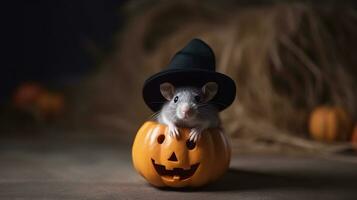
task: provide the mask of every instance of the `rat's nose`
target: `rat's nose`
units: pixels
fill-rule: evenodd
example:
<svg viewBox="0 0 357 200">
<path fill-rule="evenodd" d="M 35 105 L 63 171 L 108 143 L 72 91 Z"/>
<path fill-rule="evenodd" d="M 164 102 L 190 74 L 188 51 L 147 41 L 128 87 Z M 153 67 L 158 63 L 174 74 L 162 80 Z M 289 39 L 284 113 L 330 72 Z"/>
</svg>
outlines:
<svg viewBox="0 0 357 200">
<path fill-rule="evenodd" d="M 180 109 L 182 114 L 186 117 L 187 117 L 191 116 L 192 112 L 192 108 L 187 104 L 183 104 L 181 107 L 181 109 Z"/>
<path fill-rule="evenodd" d="M 188 112 L 190 110 L 190 106 L 187 104 L 185 104 L 181 106 L 181 112 L 184 113 Z"/>
</svg>

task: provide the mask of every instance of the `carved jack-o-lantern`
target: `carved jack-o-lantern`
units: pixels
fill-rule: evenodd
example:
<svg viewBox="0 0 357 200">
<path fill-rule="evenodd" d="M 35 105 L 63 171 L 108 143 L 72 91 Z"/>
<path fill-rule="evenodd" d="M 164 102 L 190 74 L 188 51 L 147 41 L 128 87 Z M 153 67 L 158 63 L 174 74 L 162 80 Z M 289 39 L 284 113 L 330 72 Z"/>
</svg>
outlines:
<svg viewBox="0 0 357 200">
<path fill-rule="evenodd" d="M 220 129 L 210 129 L 203 132 L 201 138 L 195 143 L 189 141 L 189 129 L 180 129 L 180 138 L 169 137 L 167 126 L 153 122 L 146 122 L 140 129 L 137 134 L 132 149 L 132 157 L 134 166 L 139 173 L 150 183 L 159 187 L 167 186 L 172 187 L 192 187 L 201 186 L 217 179 L 228 169 L 229 165 L 231 152 L 229 143 L 227 139 Z"/>
</svg>

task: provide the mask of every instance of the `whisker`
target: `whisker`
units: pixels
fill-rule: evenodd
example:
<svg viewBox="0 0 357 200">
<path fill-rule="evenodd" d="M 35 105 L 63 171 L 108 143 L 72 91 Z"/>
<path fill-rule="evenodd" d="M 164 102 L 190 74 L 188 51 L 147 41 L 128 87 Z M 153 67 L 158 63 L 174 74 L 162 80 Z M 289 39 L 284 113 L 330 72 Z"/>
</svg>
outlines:
<svg viewBox="0 0 357 200">
<path fill-rule="evenodd" d="M 158 116 L 160 112 L 158 111 L 154 113 L 147 118 L 152 119 L 157 119 L 157 115 Z"/>
<path fill-rule="evenodd" d="M 223 106 L 227 105 L 227 104 L 219 102 L 214 102 L 214 104 L 223 105 Z"/>
<path fill-rule="evenodd" d="M 227 104 L 215 101 L 213 102 L 209 102 L 201 104 L 198 106 L 205 105 L 214 105 L 215 104 L 224 106 Z"/>
<path fill-rule="evenodd" d="M 211 104 L 201 104 L 197 106 L 199 108 L 206 107 L 210 105 Z"/>
<path fill-rule="evenodd" d="M 150 104 L 163 104 L 167 102 L 165 102 L 150 102 Z"/>
</svg>

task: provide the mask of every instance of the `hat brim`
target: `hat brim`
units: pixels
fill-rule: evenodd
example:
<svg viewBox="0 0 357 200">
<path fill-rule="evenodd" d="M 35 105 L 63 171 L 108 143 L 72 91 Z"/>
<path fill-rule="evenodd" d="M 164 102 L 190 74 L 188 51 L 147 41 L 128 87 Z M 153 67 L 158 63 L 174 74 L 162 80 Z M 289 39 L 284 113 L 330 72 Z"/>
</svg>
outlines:
<svg viewBox="0 0 357 200">
<path fill-rule="evenodd" d="M 216 72 L 204 70 L 196 69 L 176 69 L 174 70 L 169 70 L 160 72 L 152 76 L 145 81 L 143 89 L 143 97 L 145 102 L 150 109 L 155 112 L 160 110 L 163 105 L 167 100 L 161 95 L 160 88 L 160 84 L 167 82 L 171 83 L 176 87 L 189 86 L 202 87 L 205 83 L 210 82 L 216 82 L 218 85 L 218 91 L 214 98 L 209 102 L 216 106 L 219 111 L 221 111 L 231 105 L 235 98 L 236 94 L 236 87 L 234 81 L 229 77 L 223 74 Z"/>
</svg>

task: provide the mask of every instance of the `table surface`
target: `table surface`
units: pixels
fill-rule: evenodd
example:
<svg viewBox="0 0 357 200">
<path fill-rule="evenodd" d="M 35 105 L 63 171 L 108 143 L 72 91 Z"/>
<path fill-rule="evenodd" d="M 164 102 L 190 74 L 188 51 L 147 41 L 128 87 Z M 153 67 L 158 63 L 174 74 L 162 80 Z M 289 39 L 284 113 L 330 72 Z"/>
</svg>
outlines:
<svg viewBox="0 0 357 200">
<path fill-rule="evenodd" d="M 233 154 L 230 169 L 219 181 L 199 189 L 187 189 L 175 190 L 154 188 L 148 184 L 134 171 L 131 162 L 130 142 L 123 142 L 119 139 L 102 140 L 96 136 L 81 138 L 60 137 L 58 133 L 45 137 L 33 137 L 29 136 L 25 139 L 0 139 L 0 199 L 108 199 L 206 199 L 296 199 L 325 199 L 357 199 L 357 161 L 353 159 L 343 159 L 333 156 L 310 156 L 263 155 Z"/>
</svg>

